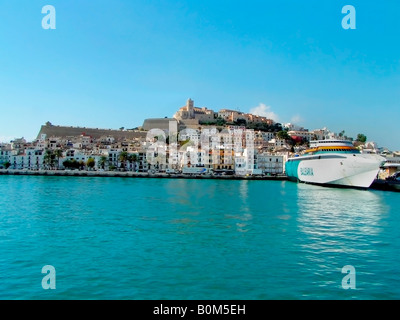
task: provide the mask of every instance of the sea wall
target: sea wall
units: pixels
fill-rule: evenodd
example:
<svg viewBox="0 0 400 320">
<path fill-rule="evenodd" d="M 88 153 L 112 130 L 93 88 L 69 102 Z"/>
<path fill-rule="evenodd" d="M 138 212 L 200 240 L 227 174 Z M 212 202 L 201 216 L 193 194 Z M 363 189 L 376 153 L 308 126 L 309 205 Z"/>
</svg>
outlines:
<svg viewBox="0 0 400 320">
<path fill-rule="evenodd" d="M 75 127 L 60 126 L 50 125 L 42 125 L 37 138 L 38 140 L 42 134 L 46 134 L 47 138 L 54 136 L 54 137 L 58 137 L 79 136 L 83 134 L 98 139 L 103 136 L 111 136 L 118 140 L 125 139 L 123 138 L 130 139 L 137 138 L 146 137 L 147 132 L 141 131 L 135 131 L 104 129 L 95 128 Z"/>
<path fill-rule="evenodd" d="M 188 179 L 210 179 L 233 180 L 287 180 L 287 177 L 283 175 L 277 176 L 249 176 L 227 175 L 202 175 L 176 174 L 156 173 L 134 172 L 102 171 L 69 170 L 20 170 L 0 169 L 0 175 L 12 175 L 35 176 L 64 176 L 87 177 L 112 177 L 135 178 L 155 178 Z"/>
</svg>

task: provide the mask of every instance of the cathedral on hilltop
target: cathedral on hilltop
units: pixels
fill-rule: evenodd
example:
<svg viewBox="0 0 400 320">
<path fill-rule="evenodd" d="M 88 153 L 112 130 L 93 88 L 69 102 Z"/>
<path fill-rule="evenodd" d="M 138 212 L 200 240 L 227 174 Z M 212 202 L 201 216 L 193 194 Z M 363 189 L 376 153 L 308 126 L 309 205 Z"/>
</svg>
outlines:
<svg viewBox="0 0 400 320">
<path fill-rule="evenodd" d="M 229 125 L 233 125 L 236 123 L 249 124 L 260 123 L 269 125 L 273 125 L 274 121 L 265 117 L 242 112 L 237 110 L 226 109 L 222 109 L 217 112 L 214 111 L 205 107 L 200 108 L 194 106 L 194 102 L 192 99 L 188 99 L 185 106 L 181 107 L 174 115 L 173 118 L 162 118 L 146 119 L 143 124 L 143 130 L 150 130 L 156 128 L 164 130 L 167 130 L 171 122 L 175 123 L 174 125 L 179 129 L 190 128 L 197 129 L 203 125 L 212 125 L 223 122 Z"/>
<path fill-rule="evenodd" d="M 194 102 L 192 99 L 188 99 L 186 105 L 182 107 L 177 111 L 173 117 L 177 120 L 185 124 L 190 125 L 198 125 L 204 123 L 211 123 L 216 121 L 218 117 L 218 113 L 204 107 L 200 108 L 194 107 Z"/>
</svg>

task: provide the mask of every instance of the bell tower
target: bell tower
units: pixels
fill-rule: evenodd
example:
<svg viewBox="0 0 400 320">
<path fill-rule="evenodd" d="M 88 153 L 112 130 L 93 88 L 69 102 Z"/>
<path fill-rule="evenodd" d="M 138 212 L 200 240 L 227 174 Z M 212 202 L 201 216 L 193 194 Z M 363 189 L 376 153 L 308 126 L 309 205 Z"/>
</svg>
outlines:
<svg viewBox="0 0 400 320">
<path fill-rule="evenodd" d="M 189 119 L 193 119 L 195 118 L 194 111 L 194 101 L 189 98 L 187 101 L 186 108 L 187 113 L 188 111 L 188 117 Z"/>
</svg>

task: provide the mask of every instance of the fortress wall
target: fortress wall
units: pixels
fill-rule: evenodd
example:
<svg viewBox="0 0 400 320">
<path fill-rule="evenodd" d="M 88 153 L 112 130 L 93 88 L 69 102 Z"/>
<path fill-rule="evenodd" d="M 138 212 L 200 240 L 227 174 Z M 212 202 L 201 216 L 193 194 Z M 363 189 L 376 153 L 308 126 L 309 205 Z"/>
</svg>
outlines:
<svg viewBox="0 0 400 320">
<path fill-rule="evenodd" d="M 79 136 L 83 134 L 90 136 L 96 139 L 98 139 L 103 136 L 111 136 L 118 140 L 126 138 L 127 139 L 139 138 L 146 137 L 147 132 L 137 131 L 127 131 L 107 129 L 88 128 L 76 127 L 54 126 L 42 125 L 37 137 L 38 140 L 42 134 L 46 134 L 47 139 L 48 138 L 53 136 L 56 137 Z"/>
</svg>

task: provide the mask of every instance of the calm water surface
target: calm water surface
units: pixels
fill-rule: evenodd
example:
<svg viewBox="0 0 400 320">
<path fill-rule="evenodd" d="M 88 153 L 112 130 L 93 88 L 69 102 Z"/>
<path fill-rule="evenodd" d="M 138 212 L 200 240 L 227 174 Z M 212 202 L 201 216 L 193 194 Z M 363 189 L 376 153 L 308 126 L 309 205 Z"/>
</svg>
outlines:
<svg viewBox="0 0 400 320">
<path fill-rule="evenodd" d="M 400 193 L 329 188 L 275 181 L 248 181 L 51 177 L 0 176 L 0 299 L 400 299 Z M 44 276 L 41 272 L 44 265 L 52 265 L 56 270 L 56 290 L 43 290 L 41 283 Z M 352 265 L 356 271 L 356 289 L 342 289 L 342 266 Z"/>
</svg>

